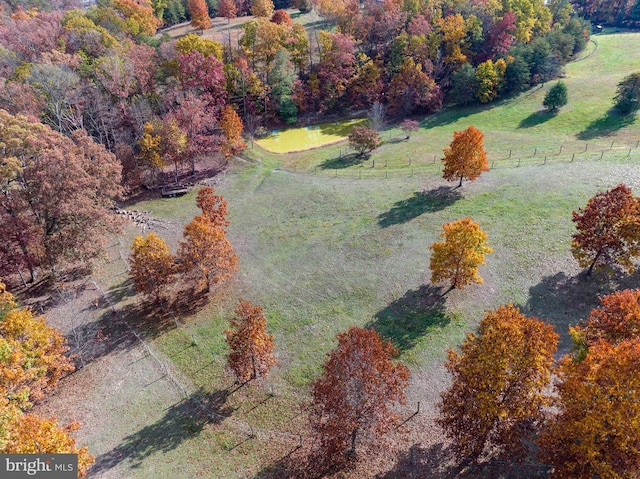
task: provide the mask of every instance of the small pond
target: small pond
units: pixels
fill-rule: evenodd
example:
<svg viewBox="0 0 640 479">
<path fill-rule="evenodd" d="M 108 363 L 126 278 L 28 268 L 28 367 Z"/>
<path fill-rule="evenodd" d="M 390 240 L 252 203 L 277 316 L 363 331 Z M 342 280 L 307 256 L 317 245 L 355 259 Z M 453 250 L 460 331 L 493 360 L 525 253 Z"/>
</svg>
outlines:
<svg viewBox="0 0 640 479">
<path fill-rule="evenodd" d="M 364 119 L 353 119 L 353 120 L 309 126 L 305 127 L 280 130 L 273 130 L 270 135 L 257 141 L 262 148 L 274 153 L 286 153 L 310 149 L 341 141 L 349 135 L 353 126 L 364 122 Z"/>
</svg>

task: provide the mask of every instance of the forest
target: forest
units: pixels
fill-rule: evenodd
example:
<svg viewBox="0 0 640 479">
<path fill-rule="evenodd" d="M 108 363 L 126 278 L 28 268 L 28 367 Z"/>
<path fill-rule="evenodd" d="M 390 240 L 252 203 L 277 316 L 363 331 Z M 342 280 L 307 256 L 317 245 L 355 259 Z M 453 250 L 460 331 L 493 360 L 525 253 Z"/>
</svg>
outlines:
<svg viewBox="0 0 640 479">
<path fill-rule="evenodd" d="M 541 109 L 520 120 L 519 130 L 557 126 L 566 135 L 556 154 L 534 146 L 533 159 L 571 160 L 593 148 L 624 166 L 637 148 L 638 73 L 606 79 L 612 104 L 582 132 L 560 123 L 565 111 L 580 110 L 567 67 L 620 46 L 593 38 L 592 25 L 626 34 L 640 26 L 640 1 L 530 0 L 100 0 L 83 4 L 72 0 L 0 1 L 0 454 L 78 453 L 80 477 L 150 477 L 148 457 L 166 456 L 162 477 L 190 477 L 197 472 L 213 477 L 296 478 L 329 477 L 469 477 L 631 478 L 640 475 L 640 335 L 640 292 L 633 273 L 640 253 L 640 202 L 635 173 L 584 168 L 565 186 L 528 170 L 537 183 L 513 202 L 536 211 L 524 221 L 497 197 L 505 182 L 521 187 L 522 177 L 496 172 L 492 128 L 458 123 L 478 112 L 504 111 L 522 99 L 546 94 Z M 483 268 L 493 260 L 518 284 L 510 265 L 530 260 L 528 231 L 546 221 L 540 236 L 566 242 L 562 260 L 530 262 L 529 270 L 562 264 L 590 294 L 578 316 L 551 321 Z M 308 166 L 332 147 L 276 158 L 253 143 L 282 128 L 323 125 L 354 118 L 367 121 L 352 128 L 334 158 Z M 144 417 L 134 416 L 138 430 L 119 417 L 116 442 L 97 436 L 109 428 L 90 411 L 93 406 L 119 412 L 115 393 L 123 383 L 137 392 L 164 384 L 154 403 L 142 392 Z M 383 161 L 387 180 L 395 155 L 407 162 L 393 191 L 338 179 L 338 171 L 375 174 Z M 421 159 L 437 127 L 446 138 L 437 175 Z M 149 369 L 101 386 L 97 379 L 109 367 L 105 361 Z M 172 467 L 173 455 L 188 440 L 199 440 L 195 470 L 180 472 L 186 453 Z M 408 274 L 395 246 L 422 253 L 425 266 Z M 563 219 L 537 196 L 552 184 Z M 420 460 L 423 428 L 440 441 Z M 519 224 L 520 241 L 497 225 L 502 216 Z M 437 387 L 421 378 L 430 367 L 438 369 Z M 267 285 L 281 285 L 287 300 L 275 300 Z M 467 292 L 495 288 L 475 304 Z M 160 199 L 170 188 L 184 189 L 185 197 Z M 498 160 L 510 160 L 519 140 L 506 138 L 510 151 Z M 209 445 L 217 452 L 211 465 L 202 460 Z M 224 461 L 227 456 L 248 463 L 245 470 Z M 414 228 L 433 219 L 419 241 Z M 81 428 L 84 421 L 102 425 L 90 434 Z M 317 170 L 335 171 L 336 187 Z M 409 200 L 397 197 L 422 180 Z M 628 156 L 614 156 L 616 141 Z M 62 406 L 73 395 L 74 411 Z M 427 180 L 414 179 L 414 165 Z M 301 310 L 307 318 L 290 321 Z"/>
</svg>

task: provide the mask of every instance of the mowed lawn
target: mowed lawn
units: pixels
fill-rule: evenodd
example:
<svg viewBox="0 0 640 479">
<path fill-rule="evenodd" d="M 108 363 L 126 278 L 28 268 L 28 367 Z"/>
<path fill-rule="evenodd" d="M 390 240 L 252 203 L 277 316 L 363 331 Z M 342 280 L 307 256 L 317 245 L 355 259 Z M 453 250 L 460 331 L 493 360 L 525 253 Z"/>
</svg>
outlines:
<svg viewBox="0 0 640 479">
<path fill-rule="evenodd" d="M 335 344 L 335 335 L 353 325 L 374 327 L 397 346 L 413 373 L 409 396 L 430 411 L 447 379 L 442 366 L 447 348 L 457 346 L 488 310 L 509 302 L 520 306 L 524 312 L 553 322 L 561 336 L 561 351 L 570 348 L 567 327 L 586 317 L 599 295 L 624 287 L 640 287 L 640 275 L 586 278 L 570 254 L 571 214 L 594 194 L 623 182 L 640 192 L 640 150 L 633 148 L 640 137 L 638 122 L 625 122 L 609 111 L 617 82 L 632 70 L 640 70 L 640 36 L 620 34 L 596 37 L 598 47 L 591 46 L 590 56 L 566 67 L 569 102 L 554 118 L 540 112 L 542 99 L 554 81 L 514 98 L 483 107 L 449 111 L 421 121 L 422 129 L 409 141 L 389 142 L 373 155 L 377 163 L 343 167 L 337 176 L 314 171 L 316 166 L 339 157 L 340 145 L 292 155 L 272 155 L 255 148 L 246 155 L 263 163 L 237 163 L 215 190 L 229 201 L 229 237 L 240 258 L 240 270 L 224 299 L 208 305 L 178 327 L 155 337 L 153 342 L 206 397 L 216 399 L 212 406 L 230 419 L 202 423 L 181 418 L 162 426 L 184 430 L 162 453 L 146 455 L 128 477 L 166 477 L 179 469 L 186 478 L 206 470 L 204 477 L 236 478 L 261 477 L 260 470 L 295 446 L 297 435 L 306 433 L 301 406 L 308 397 L 308 385 L 320 372 L 325 355 Z M 275 334 L 279 364 L 265 383 L 229 393 L 233 380 L 224 369 L 226 320 L 239 296 L 265 308 L 270 332 Z M 429 284 L 429 246 L 438 239 L 443 223 L 470 216 L 487 232 L 494 251 L 480 271 L 485 283 L 440 296 L 446 288 Z M 437 165 L 426 163 L 412 176 L 403 164 L 439 154 L 454 132 L 473 124 L 485 133 L 488 151 L 496 157 L 531 158 L 518 167 L 514 161 L 499 163 L 476 181 L 455 189 L 440 178 Z M 139 203 L 134 207 L 182 225 L 197 213 L 194 192 L 184 197 Z M 543 164 L 541 157 L 562 145 L 566 150 Z M 358 169 L 378 171 L 375 177 L 357 175 Z M 179 228 L 166 232 L 174 247 Z M 382 165 L 386 160 L 392 173 L 386 179 Z M 255 427 L 256 438 L 245 440 L 250 427 Z M 570 160 L 587 143 L 587 153 Z M 400 131 L 389 131 L 389 139 L 400 135 Z M 148 434 L 164 430 L 148 426 Z"/>
</svg>

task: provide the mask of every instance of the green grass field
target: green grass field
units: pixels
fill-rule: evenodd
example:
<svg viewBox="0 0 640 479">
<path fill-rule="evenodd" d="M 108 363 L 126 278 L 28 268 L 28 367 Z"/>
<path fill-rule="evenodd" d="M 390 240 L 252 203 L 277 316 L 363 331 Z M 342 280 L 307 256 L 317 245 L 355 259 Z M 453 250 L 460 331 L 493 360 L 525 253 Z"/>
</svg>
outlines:
<svg viewBox="0 0 640 479">
<path fill-rule="evenodd" d="M 209 304 L 176 328 L 154 338 L 154 343 L 199 390 L 219 402 L 212 406 L 231 415 L 226 421 L 202 424 L 179 421 L 175 427 L 188 429 L 163 456 L 148 455 L 129 477 L 168 477 L 177 469 L 194 476 L 196 471 L 208 471 L 207 477 L 234 478 L 263 477 L 258 471 L 286 453 L 305 430 L 299 404 L 308 396 L 307 387 L 320 371 L 325 354 L 334 346 L 335 335 L 352 325 L 371 326 L 393 341 L 414 373 L 410 398 L 427 402 L 428 411 L 446 379 L 442 365 L 446 349 L 460 343 L 488 309 L 514 302 L 526 313 L 551 321 L 561 335 L 561 350 L 569 349 L 567 326 L 585 318 L 598 296 L 619 288 L 640 286 L 640 275 L 585 278 L 570 254 L 571 211 L 583 206 L 592 194 L 623 182 L 640 192 L 640 123 L 619 118 L 610 109 L 616 85 L 629 71 L 640 70 L 640 43 L 638 34 L 599 35 L 582 60 L 569 64 L 565 71 L 570 103 L 552 118 L 540 110 L 544 95 L 553 81 L 513 98 L 477 108 L 455 109 L 421 120 L 421 129 L 408 141 L 399 141 L 400 131 L 392 128 L 384 133 L 387 143 L 362 164 L 341 165 L 341 144 L 302 153 L 275 155 L 254 146 L 245 155 L 256 162 L 236 164 L 217 189 L 229 202 L 229 236 L 240 258 L 240 270 L 225 301 Z M 265 308 L 270 331 L 275 335 L 279 363 L 265 385 L 246 387 L 229 395 L 232 379 L 224 369 L 226 318 L 239 296 Z M 437 239 L 443 223 L 470 215 L 488 234 L 493 251 L 480 271 L 486 282 L 441 297 L 442 289 L 429 284 L 429 246 Z M 453 131 L 465 128 L 471 123 L 483 131 L 494 168 L 475 182 L 454 190 L 440 178 L 440 165 L 432 161 L 451 140 Z M 139 203 L 134 208 L 183 224 L 197 213 L 193 192 L 185 197 Z M 242 439 L 251 425 L 262 431 L 252 440 Z M 273 386 L 275 396 L 266 394 Z"/>
</svg>

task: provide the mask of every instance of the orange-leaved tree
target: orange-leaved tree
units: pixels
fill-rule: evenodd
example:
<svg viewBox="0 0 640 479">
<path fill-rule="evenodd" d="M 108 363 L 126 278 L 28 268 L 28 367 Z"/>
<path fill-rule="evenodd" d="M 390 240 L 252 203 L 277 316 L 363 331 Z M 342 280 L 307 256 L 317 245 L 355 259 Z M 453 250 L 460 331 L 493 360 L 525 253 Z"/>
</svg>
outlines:
<svg viewBox="0 0 640 479">
<path fill-rule="evenodd" d="M 0 307 L 0 389 L 5 397 L 18 407 L 23 409 L 29 407 L 30 401 L 41 399 L 47 389 L 51 388 L 65 375 L 74 370 L 72 362 L 65 354 L 69 349 L 63 336 L 57 330 L 46 325 L 43 317 L 37 316 L 28 308 L 18 308 L 11 294 L 5 292 L 5 286 L 0 282 L 0 292 L 4 298 Z"/>
<path fill-rule="evenodd" d="M 453 381 L 448 390 L 442 393 L 442 400 L 439 405 L 440 415 L 437 421 L 452 440 L 454 449 L 459 458 L 475 461 L 487 452 L 507 451 L 511 455 L 525 453 L 523 439 L 530 436 L 542 418 L 543 408 L 549 401 L 542 392 L 549 384 L 554 353 L 557 347 L 558 337 L 551 326 L 536 318 L 525 317 L 514 305 L 507 305 L 488 312 L 480 323 L 477 333 L 469 333 L 459 353 L 452 349 L 448 353 L 446 367 L 453 376 Z"/>
<path fill-rule="evenodd" d="M 323 367 L 325 373 L 313 384 L 313 399 L 311 407 L 310 422 L 323 454 L 333 460 L 339 459 L 346 450 L 354 456 L 359 439 L 370 436 L 376 439 L 389 431 L 396 422 L 397 418 L 393 411 L 394 405 L 405 402 L 405 389 L 408 385 L 409 369 L 401 363 L 392 359 L 397 351 L 374 330 L 353 327 L 337 336 L 338 347 L 329 353 L 329 357 Z"/>
<path fill-rule="evenodd" d="M 212 187 L 202 187 L 197 194 L 196 204 L 201 210 L 204 216 L 208 218 L 214 225 L 226 229 L 230 222 L 227 220 L 228 208 L 227 203 L 223 196 L 217 195 Z"/>
<path fill-rule="evenodd" d="M 489 167 L 486 154 L 483 143 L 484 136 L 481 131 L 470 125 L 466 130 L 454 132 L 454 137 L 449 147 L 444 149 L 444 156 L 442 160 L 444 164 L 443 178 L 449 181 L 455 181 L 459 179 L 459 186 L 461 186 L 463 179 L 474 180 L 480 176 L 482 172 L 489 171 Z"/>
<path fill-rule="evenodd" d="M 538 441 L 541 448 L 541 459 L 553 466 L 552 479 L 640 478 L 640 373 L 640 337 L 613 345 L 607 341 L 602 340 L 590 345 L 588 353 L 581 362 L 569 354 L 562 359 L 556 372 L 560 378 L 556 385 L 557 398 L 554 402 L 556 414 L 550 418 Z"/>
<path fill-rule="evenodd" d="M 152 232 L 145 236 L 136 236 L 131 247 L 131 254 L 129 258 L 130 266 L 130 274 L 134 281 L 136 290 L 146 295 L 153 295 L 158 301 L 164 287 L 172 281 L 175 273 L 175 260 L 164 240 Z"/>
<path fill-rule="evenodd" d="M 471 218 L 467 217 L 456 221 L 444 224 L 441 235 L 445 240 L 434 244 L 429 247 L 433 252 L 430 260 L 431 280 L 433 284 L 443 281 L 449 281 L 451 289 L 457 288 L 462 289 L 473 282 L 481 284 L 483 280 L 478 273 L 479 264 L 485 264 L 485 255 L 494 251 L 487 244 L 487 234 L 480 227 L 478 223 L 473 222 Z"/>
<path fill-rule="evenodd" d="M 78 478 L 85 477 L 89 468 L 94 463 L 94 457 L 89 454 L 87 447 L 77 447 L 75 439 L 69 434 L 79 428 L 79 424 L 75 421 L 63 427 L 58 424 L 55 418 L 45 418 L 32 414 L 16 413 L 6 426 L 6 434 L 1 439 L 0 451 L 4 454 L 78 454 Z"/>
<path fill-rule="evenodd" d="M 239 115 L 231 105 L 226 105 L 222 110 L 219 124 L 223 131 L 226 141 L 222 148 L 226 158 L 228 158 L 239 153 L 246 148 L 246 144 L 242 138 L 243 124 Z"/>
<path fill-rule="evenodd" d="M 630 273 L 634 272 L 633 258 L 640 255 L 640 203 L 628 186 L 621 184 L 605 192 L 597 194 L 589 200 L 585 208 L 574 211 L 572 220 L 576 225 L 577 233 L 572 235 L 572 252 L 581 267 L 588 267 L 587 276 L 595 269 L 617 264 Z"/>
<path fill-rule="evenodd" d="M 153 8 L 149 0 L 112 0 L 113 7 L 125 17 L 125 27 L 128 32 L 134 35 L 142 34 L 143 35 L 154 35 L 158 29 L 162 24 L 161 20 L 154 16 Z"/>
<path fill-rule="evenodd" d="M 239 383 L 244 383 L 259 376 L 266 377 L 270 369 L 276 362 L 273 355 L 274 343 L 273 336 L 266 332 L 266 320 L 262 308 L 247 301 L 240 300 L 235 310 L 235 316 L 230 319 L 231 330 L 225 331 L 226 340 L 230 351 L 226 358 L 229 366 L 233 371 Z"/>
<path fill-rule="evenodd" d="M 196 215 L 191 222 L 184 227 L 183 235 L 184 239 L 180 244 L 178 255 L 178 262 L 183 273 L 193 273 L 205 283 L 205 291 L 209 291 L 211 283 L 220 283 L 227 279 L 238 270 L 238 259 L 222 227 L 217 225 L 204 215 Z"/>
<path fill-rule="evenodd" d="M 209 17 L 208 10 L 205 0 L 188 0 L 187 5 L 188 11 L 190 15 L 191 19 L 191 26 L 196 29 L 201 30 L 207 29 L 211 27 L 211 18 Z"/>
<path fill-rule="evenodd" d="M 219 16 L 227 19 L 227 24 L 232 19 L 237 17 L 237 8 L 233 0 L 220 0 L 218 7 L 218 14 Z"/>
<path fill-rule="evenodd" d="M 632 290 L 627 289 L 613 293 L 600 298 L 600 306 L 592 310 L 586 323 L 575 328 L 588 345 L 601 340 L 605 340 L 615 345 L 626 340 L 640 337 L 640 289 Z"/>
</svg>

